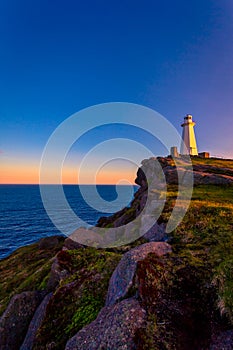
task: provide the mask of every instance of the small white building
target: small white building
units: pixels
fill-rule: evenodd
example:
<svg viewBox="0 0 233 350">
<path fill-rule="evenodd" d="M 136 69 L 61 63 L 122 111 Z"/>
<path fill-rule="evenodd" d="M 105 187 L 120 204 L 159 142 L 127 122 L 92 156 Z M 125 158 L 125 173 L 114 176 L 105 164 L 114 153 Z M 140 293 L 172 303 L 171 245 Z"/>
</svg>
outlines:
<svg viewBox="0 0 233 350">
<path fill-rule="evenodd" d="M 196 142 L 195 134 L 194 130 L 195 122 L 193 122 L 192 117 L 192 115 L 188 114 L 184 117 L 184 121 L 181 125 L 183 128 L 182 139 L 183 141 L 181 145 L 180 154 L 183 155 L 198 155 L 198 152 Z"/>
</svg>

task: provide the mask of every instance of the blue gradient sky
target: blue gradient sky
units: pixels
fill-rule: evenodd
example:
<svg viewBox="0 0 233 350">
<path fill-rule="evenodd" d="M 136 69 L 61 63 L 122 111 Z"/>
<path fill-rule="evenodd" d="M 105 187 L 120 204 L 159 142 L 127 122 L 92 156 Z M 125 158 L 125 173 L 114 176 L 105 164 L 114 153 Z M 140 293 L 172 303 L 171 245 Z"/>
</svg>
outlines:
<svg viewBox="0 0 233 350">
<path fill-rule="evenodd" d="M 1 0 L 0 5 L 0 133 L 0 153 L 1 167 L 0 182 L 31 182 L 35 182 L 39 162 L 44 145 L 52 132 L 67 117 L 83 108 L 99 103 L 117 101 L 131 102 L 151 107 L 166 117 L 181 132 L 180 124 L 186 112 L 192 114 L 197 123 L 196 128 L 197 141 L 200 151 L 209 151 L 214 155 L 233 158 L 233 68 L 233 4 L 232 0 L 121 1 L 55 1 Z M 85 141 L 80 147 L 80 153 L 85 152 Z M 21 174 L 13 170 L 21 168 Z"/>
</svg>

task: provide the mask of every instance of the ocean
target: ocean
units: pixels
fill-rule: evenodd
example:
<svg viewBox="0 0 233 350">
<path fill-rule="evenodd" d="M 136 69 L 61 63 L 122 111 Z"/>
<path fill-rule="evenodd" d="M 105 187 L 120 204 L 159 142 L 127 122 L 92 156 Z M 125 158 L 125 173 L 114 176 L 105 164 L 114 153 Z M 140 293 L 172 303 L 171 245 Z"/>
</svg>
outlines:
<svg viewBox="0 0 233 350">
<path fill-rule="evenodd" d="M 92 195 L 95 186 L 89 185 L 63 185 L 65 196 L 70 207 L 69 211 L 62 203 L 57 203 L 54 195 L 54 214 L 60 221 L 60 230 L 62 227 L 62 232 L 53 224 L 45 209 L 41 197 L 39 185 L 0 185 L 0 259 L 6 257 L 15 250 L 20 247 L 36 242 L 41 238 L 53 235 L 62 235 L 64 231 L 68 235 L 72 233 L 75 229 L 81 226 L 93 226 L 101 216 L 108 216 L 124 207 L 129 205 L 138 186 L 119 186 L 117 190 L 115 185 L 96 185 L 97 191 L 100 196 L 99 198 Z M 86 203 L 82 196 L 82 192 L 86 193 L 89 200 L 93 197 L 94 208 Z M 52 199 L 57 185 L 45 185 Z M 67 214 L 72 210 L 79 218 L 73 222 Z"/>
</svg>

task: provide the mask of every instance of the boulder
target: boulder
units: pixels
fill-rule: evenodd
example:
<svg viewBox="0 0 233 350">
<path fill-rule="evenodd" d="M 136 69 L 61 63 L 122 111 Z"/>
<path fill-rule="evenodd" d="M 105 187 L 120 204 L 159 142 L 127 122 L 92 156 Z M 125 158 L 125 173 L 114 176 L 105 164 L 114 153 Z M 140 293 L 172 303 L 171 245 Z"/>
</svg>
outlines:
<svg viewBox="0 0 233 350">
<path fill-rule="evenodd" d="M 60 236 L 56 235 L 57 236 L 53 236 L 45 237 L 39 240 L 38 244 L 38 248 L 41 250 L 52 249 L 59 245 L 60 243 L 61 242 L 65 240 L 64 236 Z"/>
<path fill-rule="evenodd" d="M 233 170 L 229 168 L 221 167 L 217 167 L 212 165 L 208 165 L 194 164 L 193 167 L 193 171 L 201 172 L 206 173 L 211 173 L 216 174 L 225 175 L 229 176 L 233 178 Z"/>
<path fill-rule="evenodd" d="M 58 260 L 57 255 L 54 259 L 54 260 L 51 267 L 49 279 L 47 283 L 46 290 L 49 292 L 53 291 L 58 285 L 61 280 L 65 278 L 69 275 L 69 273 L 66 269 L 61 266 Z"/>
<path fill-rule="evenodd" d="M 117 349 L 119 350 L 136 349 L 136 345 L 134 342 L 134 337 L 137 329 L 144 326 L 146 318 L 146 312 L 135 298 L 131 298 L 122 301 L 115 305 L 106 307 L 101 310 L 97 318 L 91 323 L 78 332 L 78 333 L 67 342 L 65 350 L 84 350 Z"/>
<path fill-rule="evenodd" d="M 77 229 L 69 236 L 69 238 L 78 243 L 79 243 L 80 247 L 83 246 L 91 246 L 95 247 L 99 246 L 104 245 L 103 239 L 101 235 L 92 228 L 87 228 L 81 227 Z"/>
<path fill-rule="evenodd" d="M 66 238 L 63 245 L 63 249 L 73 250 L 75 249 L 79 249 L 85 247 L 85 246 L 74 240 L 69 237 L 67 238 Z"/>
<path fill-rule="evenodd" d="M 30 323 L 26 336 L 22 345 L 19 350 L 32 350 L 37 331 L 42 323 L 46 313 L 46 308 L 52 296 L 52 293 L 48 293 L 45 297 L 41 303 L 38 307 Z"/>
<path fill-rule="evenodd" d="M 140 261 L 146 258 L 148 254 L 153 253 L 157 255 L 157 256 L 161 256 L 171 252 L 172 251 L 171 247 L 168 243 L 162 242 L 153 242 L 149 243 L 146 243 L 135 248 L 125 253 L 120 262 L 114 271 L 110 280 L 109 285 L 106 301 L 106 306 L 110 306 L 127 297 L 128 292 L 133 285 L 135 275 L 138 261 Z"/>
<path fill-rule="evenodd" d="M 168 239 L 168 237 L 166 233 L 166 224 L 163 223 L 159 224 L 156 222 L 147 232 L 143 237 L 144 238 L 148 241 L 151 242 L 155 242 L 164 241 Z"/>
<path fill-rule="evenodd" d="M 193 174 L 194 180 L 194 184 L 197 185 L 206 185 L 210 184 L 215 185 L 229 185 L 233 184 L 233 177 L 227 175 L 217 174 L 212 174 L 204 172 L 200 172 L 194 171 Z"/>
<path fill-rule="evenodd" d="M 0 320 L 0 349 L 9 350 L 18 350 L 24 339 L 30 322 L 35 312 L 35 311 L 42 299 L 42 294 L 38 292 L 34 291 L 27 291 L 20 294 L 15 295 L 11 300 L 7 308 L 3 314 Z"/>
<path fill-rule="evenodd" d="M 233 330 L 228 330 L 222 332 L 216 336 L 215 337 L 212 342 L 210 346 L 209 350 L 232 350 L 233 348 Z"/>
</svg>

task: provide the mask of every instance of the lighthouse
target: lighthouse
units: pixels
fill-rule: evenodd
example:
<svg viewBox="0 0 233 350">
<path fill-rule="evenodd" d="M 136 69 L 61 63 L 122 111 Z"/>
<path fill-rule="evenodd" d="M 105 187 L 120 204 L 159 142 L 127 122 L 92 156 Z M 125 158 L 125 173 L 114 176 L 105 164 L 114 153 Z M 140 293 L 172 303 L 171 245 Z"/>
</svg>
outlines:
<svg viewBox="0 0 233 350">
<path fill-rule="evenodd" d="M 181 155 L 198 155 L 198 152 L 196 142 L 195 134 L 194 130 L 195 122 L 193 122 L 192 117 L 192 115 L 188 114 L 184 117 L 184 121 L 181 125 L 183 128 L 182 139 L 183 141 L 181 145 L 181 149 L 180 151 Z"/>
</svg>

